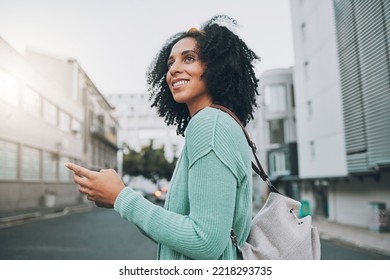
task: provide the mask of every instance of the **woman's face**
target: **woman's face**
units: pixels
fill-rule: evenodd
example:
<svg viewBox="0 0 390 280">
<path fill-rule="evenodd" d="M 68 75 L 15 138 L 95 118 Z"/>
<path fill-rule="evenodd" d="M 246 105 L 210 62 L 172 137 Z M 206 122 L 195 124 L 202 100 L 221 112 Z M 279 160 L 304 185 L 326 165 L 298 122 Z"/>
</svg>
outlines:
<svg viewBox="0 0 390 280">
<path fill-rule="evenodd" d="M 166 76 L 166 80 L 175 101 L 179 103 L 185 103 L 189 110 L 191 116 L 201 109 L 211 104 L 212 100 L 206 88 L 206 84 L 202 78 L 202 76 L 206 68 L 205 65 L 199 58 L 196 41 L 194 38 L 188 37 L 180 40 L 173 46 L 168 61 L 168 71 Z"/>
</svg>

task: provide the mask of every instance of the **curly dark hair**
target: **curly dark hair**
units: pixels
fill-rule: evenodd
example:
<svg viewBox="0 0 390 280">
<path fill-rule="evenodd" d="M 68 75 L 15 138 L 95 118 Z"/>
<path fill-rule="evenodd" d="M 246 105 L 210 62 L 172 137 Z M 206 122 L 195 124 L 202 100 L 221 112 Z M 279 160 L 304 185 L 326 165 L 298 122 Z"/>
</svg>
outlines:
<svg viewBox="0 0 390 280">
<path fill-rule="evenodd" d="M 170 38 L 168 40 L 162 48 L 148 69 L 147 74 L 147 82 L 149 86 L 148 90 L 150 94 L 151 107 L 157 107 L 157 112 L 159 116 L 164 117 L 167 125 L 177 125 L 177 133 L 183 135 L 191 116 L 186 105 L 175 102 L 166 81 L 166 75 L 168 71 L 167 63 L 172 47 L 179 41 L 184 38 L 190 37 L 196 40 L 199 53 L 199 59 L 205 63 L 206 67 L 205 71 L 202 76 L 205 81 L 206 86 L 214 104 L 222 105 L 234 112 L 245 126 L 253 117 L 254 106 L 256 107 L 256 97 L 258 94 L 258 80 L 255 74 L 253 62 L 259 59 L 257 55 L 233 32 L 225 26 L 226 23 L 231 26 L 237 24 L 236 20 L 226 15 L 219 15 L 214 17 L 204 24 L 200 30 L 189 29 L 189 31 L 178 33 Z"/>
</svg>

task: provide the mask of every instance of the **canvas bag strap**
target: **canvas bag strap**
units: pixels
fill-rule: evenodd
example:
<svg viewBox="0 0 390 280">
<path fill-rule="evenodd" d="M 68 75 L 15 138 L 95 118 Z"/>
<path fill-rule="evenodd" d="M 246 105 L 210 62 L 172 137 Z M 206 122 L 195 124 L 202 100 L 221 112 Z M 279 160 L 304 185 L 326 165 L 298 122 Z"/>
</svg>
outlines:
<svg viewBox="0 0 390 280">
<path fill-rule="evenodd" d="M 280 193 L 273 185 L 269 179 L 268 175 L 265 172 L 256 154 L 256 149 L 257 149 L 255 144 L 251 139 L 247 131 L 238 118 L 232 111 L 225 107 L 221 105 L 212 104 L 210 107 L 218 109 L 228 114 L 239 124 L 243 131 L 248 143 L 252 150 L 255 160 L 256 163 L 252 162 L 252 168 L 266 183 L 271 193 L 272 192 Z"/>
</svg>

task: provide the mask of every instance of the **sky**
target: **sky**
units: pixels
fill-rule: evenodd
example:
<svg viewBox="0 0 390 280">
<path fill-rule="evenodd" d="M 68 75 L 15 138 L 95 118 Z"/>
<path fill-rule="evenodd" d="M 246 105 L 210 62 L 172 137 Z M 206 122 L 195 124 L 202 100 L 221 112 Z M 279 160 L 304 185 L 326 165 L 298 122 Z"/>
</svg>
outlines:
<svg viewBox="0 0 390 280">
<path fill-rule="evenodd" d="M 159 0 L 0 0 L 0 36 L 23 54 L 27 47 L 63 59 L 75 58 L 102 94 L 145 92 L 147 88 L 145 74 L 149 65 L 166 40 L 175 33 L 187 30 L 192 27 L 200 28 L 201 25 L 216 14 L 225 14 L 236 19 L 238 23 L 237 33 L 262 59 L 256 66 L 258 75 L 269 69 L 291 67 L 294 63 L 290 8 L 289 0 L 205 0 L 189 1 Z"/>
</svg>

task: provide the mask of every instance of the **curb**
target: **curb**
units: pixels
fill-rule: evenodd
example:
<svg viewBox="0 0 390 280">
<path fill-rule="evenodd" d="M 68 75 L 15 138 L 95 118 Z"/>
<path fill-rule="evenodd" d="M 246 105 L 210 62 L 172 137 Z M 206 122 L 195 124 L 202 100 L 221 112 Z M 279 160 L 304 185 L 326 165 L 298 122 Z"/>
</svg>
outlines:
<svg viewBox="0 0 390 280">
<path fill-rule="evenodd" d="M 42 220 L 57 218 L 70 214 L 84 212 L 89 211 L 95 207 L 91 204 L 87 204 L 89 205 L 84 205 L 68 206 L 50 213 L 46 213 L 42 211 L 37 211 L 29 213 L 22 214 L 0 218 L 0 229 L 14 226 L 31 222 Z"/>
<path fill-rule="evenodd" d="M 42 212 L 38 211 L 36 212 L 35 212 L 23 214 L 12 216 L 0 218 L 0 224 L 5 223 L 13 222 L 16 221 L 21 220 L 25 220 L 34 218 L 38 217 L 42 215 Z"/>
</svg>

